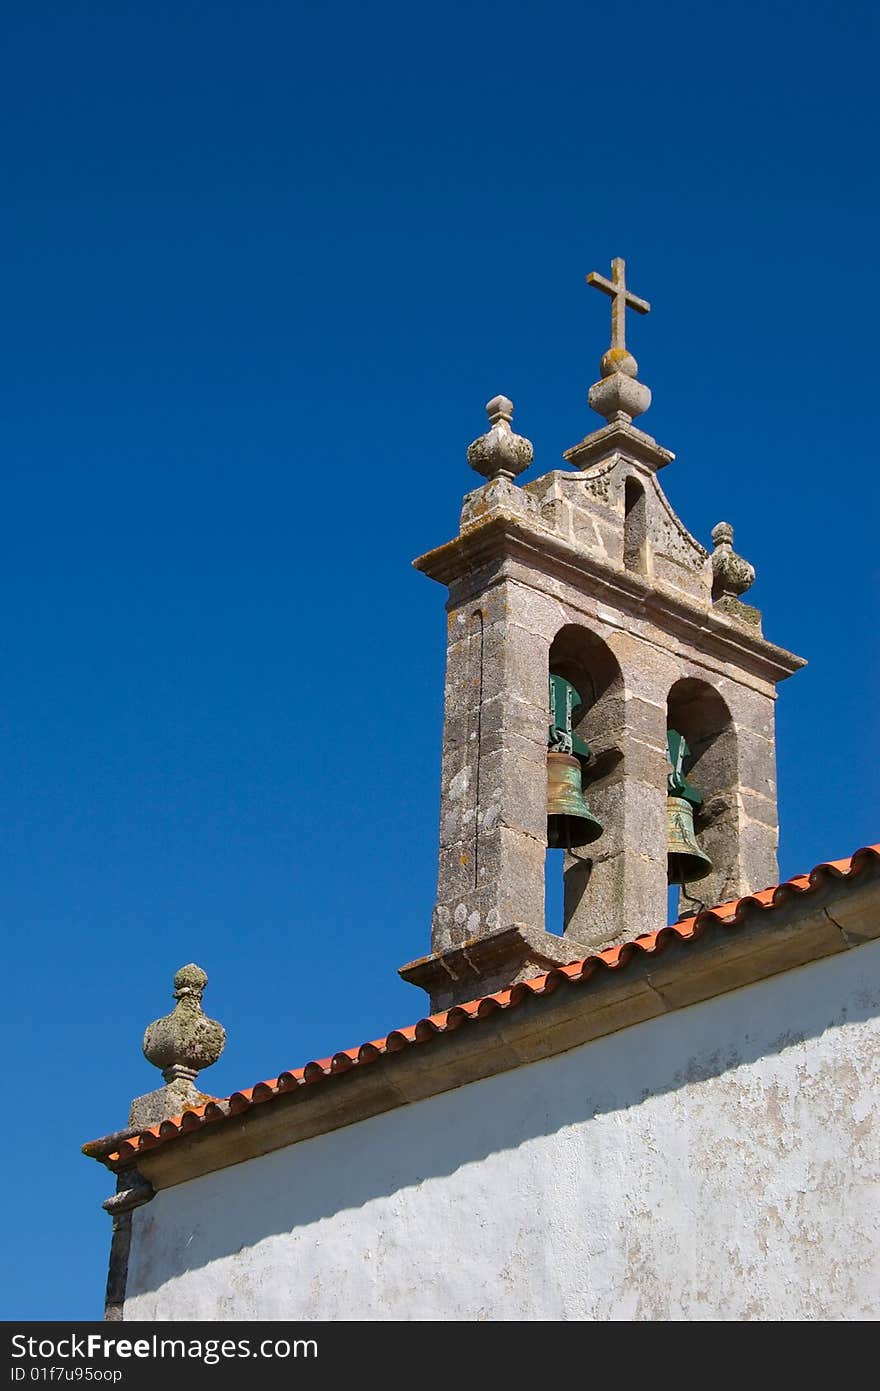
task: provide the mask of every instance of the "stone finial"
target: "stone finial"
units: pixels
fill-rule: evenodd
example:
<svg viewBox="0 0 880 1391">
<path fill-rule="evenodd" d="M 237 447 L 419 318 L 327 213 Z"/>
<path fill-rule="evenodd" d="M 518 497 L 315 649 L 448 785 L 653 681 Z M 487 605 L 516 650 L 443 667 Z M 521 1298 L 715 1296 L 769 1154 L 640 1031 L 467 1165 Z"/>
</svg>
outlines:
<svg viewBox="0 0 880 1391">
<path fill-rule="evenodd" d="M 749 589 L 754 582 L 755 571 L 753 566 L 733 551 L 733 528 L 728 522 L 720 522 L 712 528 L 711 537 L 715 548 L 711 557 L 713 576 L 712 598 L 715 603 L 724 598 L 738 600 L 740 595 Z"/>
<path fill-rule="evenodd" d="M 174 993 L 177 1003 L 171 1013 L 149 1025 L 144 1035 L 143 1050 L 147 1060 L 161 1070 L 166 1086 L 136 1099 L 131 1106 L 130 1125 L 140 1127 L 147 1126 L 179 1113 L 187 1107 L 201 1104 L 207 1098 L 193 1086 L 198 1073 L 218 1060 L 225 1045 L 225 1030 L 218 1022 L 207 1017 L 202 1010 L 201 1001 L 208 977 L 202 969 L 192 963 L 181 968 L 174 977 Z"/>
<path fill-rule="evenodd" d="M 589 406 L 609 422 L 630 422 L 649 408 L 652 397 L 650 389 L 643 383 L 636 380 L 637 363 L 629 353 L 625 354 L 626 366 L 616 366 L 609 372 L 605 371 L 606 363 L 612 356 L 612 350 L 602 358 L 603 374 L 602 379 L 589 388 L 588 399 Z"/>
<path fill-rule="evenodd" d="M 198 1072 L 218 1061 L 225 1044 L 225 1031 L 220 1024 L 204 1015 L 201 1005 L 202 995 L 208 980 L 206 973 L 193 963 L 181 968 L 174 977 L 174 993 L 177 1004 L 171 1013 L 148 1026 L 144 1036 L 143 1051 L 148 1060 L 162 1070 L 165 1081 L 169 1083 L 180 1078 L 194 1079 Z"/>
<path fill-rule="evenodd" d="M 472 442 L 467 451 L 468 462 L 474 470 L 489 480 L 500 478 L 513 479 L 532 464 L 534 451 L 531 441 L 514 433 L 510 424 L 514 409 L 512 401 L 500 394 L 488 402 L 485 407 L 491 427 L 488 432 Z"/>
<path fill-rule="evenodd" d="M 650 313 L 650 304 L 632 293 L 626 285 L 625 262 L 622 258 L 615 258 L 612 263 L 612 280 L 592 271 L 587 277 L 587 284 L 600 290 L 612 299 L 612 314 L 611 346 L 603 356 L 600 363 L 601 380 L 591 387 L 588 396 L 589 405 L 607 420 L 629 422 L 635 417 L 644 413 L 651 404 L 651 391 L 646 385 L 636 380 L 638 372 L 638 363 L 625 345 L 625 314 L 628 307 L 642 314 Z"/>
</svg>

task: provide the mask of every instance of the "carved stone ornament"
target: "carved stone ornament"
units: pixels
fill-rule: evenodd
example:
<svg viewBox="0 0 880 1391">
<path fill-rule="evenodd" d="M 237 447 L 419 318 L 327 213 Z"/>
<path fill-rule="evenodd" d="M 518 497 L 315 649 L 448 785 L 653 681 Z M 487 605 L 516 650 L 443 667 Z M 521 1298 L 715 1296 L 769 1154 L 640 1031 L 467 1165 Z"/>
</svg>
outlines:
<svg viewBox="0 0 880 1391">
<path fill-rule="evenodd" d="M 513 404 L 508 398 L 498 395 L 487 403 L 486 410 L 491 426 L 489 431 L 471 443 L 467 452 L 468 462 L 474 470 L 489 480 L 500 478 L 514 479 L 532 463 L 534 451 L 531 441 L 514 433 L 510 424 L 513 412 Z"/>
<path fill-rule="evenodd" d="M 723 598 L 737 598 L 751 587 L 755 578 L 755 568 L 733 550 L 733 528 L 729 523 L 719 522 L 712 530 L 711 535 L 715 548 L 711 557 L 713 576 L 712 598 L 716 602 Z"/>
<path fill-rule="evenodd" d="M 644 413 L 650 407 L 652 396 L 650 389 L 643 383 L 636 380 L 637 366 L 635 358 L 623 349 L 611 349 L 602 358 L 602 378 L 589 389 L 588 401 L 591 408 L 608 420 L 630 420 Z"/>
<path fill-rule="evenodd" d="M 615 258 L 612 263 L 612 279 L 592 271 L 587 277 L 587 283 L 611 297 L 611 346 L 601 359 L 601 379 L 590 388 L 588 398 L 589 406 L 608 421 L 627 422 L 644 413 L 650 405 L 652 397 L 649 387 L 637 380 L 638 366 L 636 359 L 626 348 L 625 333 L 625 319 L 627 307 L 645 315 L 650 311 L 650 303 L 633 294 L 626 284 L 624 258 Z"/>
<path fill-rule="evenodd" d="M 144 1035 L 143 1050 L 148 1060 L 162 1071 L 166 1084 L 181 1079 L 192 1080 L 202 1070 L 218 1060 L 225 1045 L 225 1030 L 218 1022 L 207 1017 L 202 1011 L 201 998 L 208 979 L 206 973 L 193 963 L 181 968 L 174 977 L 174 992 L 177 1004 L 171 1013 L 149 1025 Z"/>
</svg>

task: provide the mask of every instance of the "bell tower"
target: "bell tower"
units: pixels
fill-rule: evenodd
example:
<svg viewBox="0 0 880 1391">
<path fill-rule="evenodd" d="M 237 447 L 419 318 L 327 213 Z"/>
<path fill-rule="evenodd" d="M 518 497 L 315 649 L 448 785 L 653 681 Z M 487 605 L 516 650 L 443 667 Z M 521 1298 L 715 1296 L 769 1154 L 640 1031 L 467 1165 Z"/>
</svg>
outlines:
<svg viewBox="0 0 880 1391">
<path fill-rule="evenodd" d="M 468 448 L 468 463 L 487 481 L 464 498 L 458 536 L 415 561 L 416 568 L 449 588 L 438 882 L 430 954 L 401 968 L 403 978 L 428 990 L 436 1011 L 665 925 L 669 883 L 679 883 L 683 911 L 721 903 L 777 882 L 777 831 L 774 729 L 776 686 L 805 662 L 763 638 L 760 612 L 742 600 L 755 571 L 733 551 L 733 527 L 718 523 L 709 553 L 674 514 L 657 476 L 675 457 L 634 424 L 652 399 L 625 344 L 625 310 L 649 313 L 650 305 L 627 289 L 624 260 L 616 259 L 610 279 L 592 272 L 586 282 L 612 298 L 612 342 L 587 400 L 605 423 L 563 454 L 568 465 L 522 485 L 517 480 L 533 461 L 532 443 L 512 431 L 513 403 L 499 395 L 486 405 L 491 428 Z M 557 933 L 545 929 L 545 860 L 563 860 L 564 916 Z"/>
</svg>

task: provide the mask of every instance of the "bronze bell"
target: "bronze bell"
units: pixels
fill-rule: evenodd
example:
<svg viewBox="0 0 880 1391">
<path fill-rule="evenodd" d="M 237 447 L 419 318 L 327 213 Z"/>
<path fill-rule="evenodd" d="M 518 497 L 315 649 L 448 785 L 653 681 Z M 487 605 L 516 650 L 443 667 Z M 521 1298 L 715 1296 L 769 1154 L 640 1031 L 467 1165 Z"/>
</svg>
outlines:
<svg viewBox="0 0 880 1391">
<path fill-rule="evenodd" d="M 549 679 L 549 704 L 550 722 L 548 732 L 547 775 L 547 848 L 576 849 L 595 840 L 602 834 L 603 826 L 591 813 L 583 795 L 582 782 L 582 761 L 591 758 L 589 745 L 573 731 L 573 713 L 582 703 L 580 695 L 572 683 L 560 675 L 551 673 Z"/>
<path fill-rule="evenodd" d="M 704 878 L 713 868 L 712 861 L 701 849 L 695 837 L 693 806 L 690 801 L 682 797 L 670 795 L 667 799 L 667 834 L 668 880 L 669 884 L 684 884 Z"/>
<path fill-rule="evenodd" d="M 704 878 L 713 868 L 711 860 L 701 849 L 696 839 L 694 827 L 694 807 L 702 804 L 702 794 L 685 778 L 684 767 L 690 753 L 686 738 L 670 727 L 667 731 L 667 755 L 670 767 L 667 783 L 667 835 L 668 883 L 682 885 Z"/>
<path fill-rule="evenodd" d="M 603 826 L 591 813 L 583 795 L 580 760 L 577 756 L 550 750 L 547 754 L 547 847 L 568 849 L 582 846 L 595 840 L 602 834 Z"/>
</svg>

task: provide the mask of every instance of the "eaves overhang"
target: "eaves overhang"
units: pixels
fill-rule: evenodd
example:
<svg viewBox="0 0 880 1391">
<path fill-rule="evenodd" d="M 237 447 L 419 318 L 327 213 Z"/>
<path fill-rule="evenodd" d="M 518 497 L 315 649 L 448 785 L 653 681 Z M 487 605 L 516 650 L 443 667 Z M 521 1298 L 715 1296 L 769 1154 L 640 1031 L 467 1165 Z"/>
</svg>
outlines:
<svg viewBox="0 0 880 1391">
<path fill-rule="evenodd" d="M 717 907 L 519 983 L 509 989 L 462 1004 L 377 1039 L 295 1069 L 142 1130 L 118 1132 L 82 1146 L 84 1153 L 121 1175 L 136 1169 L 138 1184 L 158 1190 L 393 1109 L 547 1057 L 658 1016 L 864 944 L 880 936 L 880 845 L 871 845 L 845 859 L 826 862 L 779 885 Z"/>
</svg>

